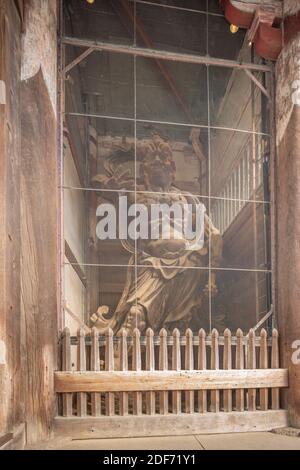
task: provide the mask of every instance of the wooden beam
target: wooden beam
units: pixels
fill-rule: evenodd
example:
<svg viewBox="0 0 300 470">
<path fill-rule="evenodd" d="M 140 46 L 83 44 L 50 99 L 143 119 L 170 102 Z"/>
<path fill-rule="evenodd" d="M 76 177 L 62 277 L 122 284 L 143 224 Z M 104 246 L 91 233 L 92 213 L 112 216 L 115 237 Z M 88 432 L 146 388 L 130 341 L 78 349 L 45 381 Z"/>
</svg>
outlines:
<svg viewBox="0 0 300 470">
<path fill-rule="evenodd" d="M 245 72 L 249 77 L 261 91 L 268 99 L 269 100 L 271 99 L 270 95 L 265 87 L 259 81 L 249 70 L 245 69 Z"/>
<path fill-rule="evenodd" d="M 174 415 L 170 415 L 114 416 L 112 417 L 104 416 L 97 418 L 92 417 L 80 418 L 56 418 L 54 424 L 55 437 L 90 438 L 108 438 L 154 436 L 170 435 L 170 429 L 173 435 L 209 434 L 218 433 L 264 431 L 269 431 L 275 428 L 284 427 L 288 425 L 288 416 L 285 410 L 268 411 L 215 413 L 202 413 Z"/>
<path fill-rule="evenodd" d="M 68 72 L 69 72 L 77 65 L 83 60 L 89 56 L 94 50 L 94 49 L 95 48 L 91 47 L 87 49 L 70 63 L 63 69 L 63 71 L 65 75 L 66 76 Z"/>
<path fill-rule="evenodd" d="M 163 51 L 120 44 L 115 44 L 97 41 L 68 37 L 64 37 L 61 42 L 66 45 L 71 45 L 77 47 L 92 47 L 96 50 L 104 51 L 103 50 L 119 53 L 123 53 L 131 55 L 151 58 L 156 59 L 160 59 L 178 62 L 213 65 L 224 67 L 233 68 L 254 70 L 266 72 L 270 72 L 273 70 L 267 65 L 263 65 L 259 64 L 238 62 L 233 60 L 214 58 L 207 56 L 203 56 L 191 54 L 178 53 L 167 51 Z"/>
<path fill-rule="evenodd" d="M 246 369 L 242 370 L 211 370 L 189 371 L 125 371 L 93 372 L 88 371 L 84 372 L 55 372 L 55 391 L 59 393 L 80 392 L 111 392 L 152 391 L 197 390 L 241 389 L 250 388 L 254 389 L 259 388 L 284 387 L 288 387 L 288 374 L 286 369 L 266 369 L 262 370 L 254 369 L 253 370 Z"/>
<path fill-rule="evenodd" d="M 67 241 L 65 239 L 65 255 L 67 259 L 74 269 L 85 288 L 86 288 L 87 284 L 87 280 L 86 276 L 81 267 L 77 259 L 69 245 Z"/>
</svg>

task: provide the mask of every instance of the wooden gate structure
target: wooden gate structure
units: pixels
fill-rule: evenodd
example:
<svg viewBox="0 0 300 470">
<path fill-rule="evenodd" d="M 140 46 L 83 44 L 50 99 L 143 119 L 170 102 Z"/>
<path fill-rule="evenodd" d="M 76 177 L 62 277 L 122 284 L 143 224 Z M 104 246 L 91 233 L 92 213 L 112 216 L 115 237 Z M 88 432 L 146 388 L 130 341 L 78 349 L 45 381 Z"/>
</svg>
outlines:
<svg viewBox="0 0 300 470">
<path fill-rule="evenodd" d="M 257 337 L 252 329 L 246 336 L 239 328 L 234 337 L 227 328 L 221 337 L 215 328 L 209 336 L 202 328 L 196 337 L 189 328 L 182 337 L 176 328 L 170 336 L 164 328 L 156 338 L 150 328 L 143 338 L 137 328 L 130 338 L 124 329 L 115 337 L 110 329 L 105 336 L 100 336 L 94 327 L 87 336 L 83 328 L 79 330 L 77 337 L 70 337 L 70 331 L 65 327 L 61 339 L 61 371 L 55 372 L 55 388 L 58 398 L 58 414 L 55 420 L 56 432 L 62 435 L 100 438 L 138 436 L 199 434 L 204 433 L 264 431 L 287 425 L 287 412 L 280 408 L 280 388 L 288 386 L 288 371 L 279 367 L 278 332 L 274 329 L 269 339 L 264 328 Z"/>
</svg>

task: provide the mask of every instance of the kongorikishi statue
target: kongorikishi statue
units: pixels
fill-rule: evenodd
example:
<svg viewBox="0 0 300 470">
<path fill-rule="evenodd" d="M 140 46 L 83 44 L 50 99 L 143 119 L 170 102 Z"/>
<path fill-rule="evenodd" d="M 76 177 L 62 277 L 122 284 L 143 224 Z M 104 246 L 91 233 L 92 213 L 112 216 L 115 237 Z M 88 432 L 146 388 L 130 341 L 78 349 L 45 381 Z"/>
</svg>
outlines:
<svg viewBox="0 0 300 470">
<path fill-rule="evenodd" d="M 170 142 L 153 132 L 151 140 L 140 141 L 136 145 L 136 155 L 139 161 L 139 177 L 136 181 L 126 173 L 107 167 L 108 175 L 97 175 L 94 179 L 101 188 L 112 188 L 121 193 L 126 190 L 129 203 L 143 204 L 149 209 L 156 204 L 166 204 L 170 206 L 176 203 L 184 208 L 189 204 L 192 209 L 192 221 L 195 226 L 197 214 L 203 214 L 203 236 L 201 240 L 187 240 L 184 235 L 178 237 L 175 220 L 170 219 L 172 237 L 168 238 L 161 236 L 155 239 L 137 240 L 135 244 L 132 240 L 122 240 L 123 245 L 131 254 L 125 285 L 121 297 L 114 313 L 109 320 L 107 317 L 108 307 L 100 306 L 97 313 L 92 315 L 91 319 L 95 326 L 103 333 L 110 327 L 115 333 L 124 327 L 130 336 L 134 328 L 138 328 L 142 334 L 149 327 L 158 332 L 161 328 L 188 327 L 195 308 L 201 313 L 201 305 L 209 292 L 214 296 L 217 292 L 215 272 L 199 268 L 207 268 L 209 256 L 211 269 L 218 266 L 222 255 L 222 239 L 219 231 L 213 224 L 206 212 L 206 208 L 197 196 L 176 187 L 176 168 Z M 160 225 L 160 221 L 150 218 L 149 225 Z M 126 150 L 129 155 L 130 151 L 128 144 Z"/>
</svg>

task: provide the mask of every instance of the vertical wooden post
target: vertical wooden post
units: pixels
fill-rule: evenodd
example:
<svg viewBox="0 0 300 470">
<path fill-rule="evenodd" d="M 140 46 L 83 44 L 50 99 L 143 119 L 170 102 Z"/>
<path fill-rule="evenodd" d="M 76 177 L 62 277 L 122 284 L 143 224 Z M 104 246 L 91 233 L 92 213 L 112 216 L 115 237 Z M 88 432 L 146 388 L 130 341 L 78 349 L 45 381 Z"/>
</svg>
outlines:
<svg viewBox="0 0 300 470">
<path fill-rule="evenodd" d="M 83 328 L 80 328 L 78 331 L 77 359 L 77 371 L 86 371 L 86 357 L 85 336 L 85 332 Z M 87 396 L 85 392 L 77 393 L 77 416 L 81 417 L 85 417 L 87 413 Z"/>
<path fill-rule="evenodd" d="M 201 370 L 206 370 L 207 366 L 206 349 L 206 334 L 204 330 L 205 329 L 200 329 L 198 334 L 199 338 L 198 357 L 198 369 Z M 198 399 L 199 413 L 203 413 L 207 412 L 207 391 L 205 390 L 200 390 L 198 393 Z"/>
<path fill-rule="evenodd" d="M 244 359 L 243 338 L 243 331 L 239 328 L 236 333 L 237 340 L 236 351 L 236 370 L 240 370 L 244 369 Z M 244 411 L 244 389 L 237 389 L 236 392 L 236 410 L 239 411 Z"/>
<path fill-rule="evenodd" d="M 140 371 L 141 369 L 141 359 L 140 336 L 140 332 L 136 327 L 133 332 L 133 363 L 132 367 L 134 371 Z M 137 415 L 141 415 L 142 413 L 142 392 L 133 392 L 133 414 Z"/>
<path fill-rule="evenodd" d="M 186 337 L 185 356 L 185 369 L 188 370 L 194 370 L 193 344 L 193 333 L 191 329 L 187 329 L 185 336 Z M 188 413 L 194 413 L 194 391 L 185 391 L 185 412 Z"/>
<path fill-rule="evenodd" d="M 159 336 L 160 336 L 159 355 L 159 369 L 162 370 L 168 370 L 168 363 L 167 340 L 167 332 L 165 329 L 161 329 Z M 159 391 L 160 401 L 160 414 L 167 414 L 168 412 L 168 392 L 166 391 L 161 391 L 160 393 Z"/>
<path fill-rule="evenodd" d="M 173 331 L 172 335 L 173 339 L 172 354 L 172 370 L 179 371 L 181 370 L 181 362 L 180 339 L 180 332 L 176 327 Z M 172 410 L 173 414 L 177 414 L 181 413 L 181 392 L 179 391 L 173 391 L 172 394 Z"/>
<path fill-rule="evenodd" d="M 105 370 L 108 371 L 113 371 L 114 369 L 114 359 L 113 336 L 113 331 L 109 328 L 106 334 L 105 357 Z M 106 415 L 111 416 L 115 414 L 115 412 L 114 393 L 108 391 L 105 395 L 105 401 Z"/>
<path fill-rule="evenodd" d="M 255 338 L 255 333 L 253 329 L 249 329 L 248 340 L 248 362 L 247 367 L 250 369 L 255 369 L 256 367 L 256 359 Z M 256 409 L 256 389 L 248 389 L 248 410 L 251 411 L 255 411 Z"/>
<path fill-rule="evenodd" d="M 260 335 L 260 365 L 260 369 L 267 369 L 268 367 L 268 361 L 267 340 L 267 333 L 265 329 L 262 329 Z M 261 388 L 259 392 L 260 400 L 260 409 L 264 411 L 268 410 L 268 388 Z"/>
<path fill-rule="evenodd" d="M 146 332 L 146 370 L 151 371 L 155 370 L 155 366 L 154 345 L 154 340 L 153 342 L 154 333 L 152 329 L 148 328 Z M 154 415 L 156 410 L 155 409 L 155 392 L 151 391 L 146 393 L 146 410 L 147 414 L 152 415 Z"/>
<path fill-rule="evenodd" d="M 127 371 L 128 369 L 128 359 L 127 336 L 127 332 L 123 327 L 119 334 L 120 340 L 120 370 L 123 371 Z M 128 392 L 120 392 L 119 399 L 120 415 L 124 416 L 128 414 Z"/>
<path fill-rule="evenodd" d="M 226 370 L 230 370 L 232 367 L 231 341 L 231 332 L 228 328 L 224 332 L 224 343 L 223 364 L 223 369 Z M 223 394 L 224 400 L 224 411 L 228 412 L 232 411 L 232 390 L 224 390 Z"/>
<path fill-rule="evenodd" d="M 91 371 L 100 371 L 100 367 L 99 346 L 99 334 L 97 328 L 93 327 L 91 334 Z M 101 413 L 101 394 L 95 392 L 91 394 L 91 410 L 92 416 L 99 416 Z"/>
<path fill-rule="evenodd" d="M 218 331 L 215 329 L 212 330 L 211 341 L 211 370 L 215 370 L 219 369 L 219 340 L 218 342 L 219 335 Z M 212 390 L 211 393 L 211 411 L 214 412 L 219 412 L 220 408 L 220 391 L 218 390 Z"/>
<path fill-rule="evenodd" d="M 279 368 L 279 356 L 278 337 L 278 333 L 277 329 L 273 329 L 272 334 L 272 341 L 271 362 L 271 368 L 275 369 Z M 279 394 L 279 388 L 272 388 L 271 393 L 272 409 L 277 411 L 280 407 Z"/>
<path fill-rule="evenodd" d="M 70 332 L 69 328 L 65 327 L 63 331 L 62 336 L 62 371 L 71 371 L 71 349 Z M 71 417 L 73 412 L 72 407 L 72 393 L 65 393 L 62 398 L 63 408 L 63 417 Z"/>
</svg>

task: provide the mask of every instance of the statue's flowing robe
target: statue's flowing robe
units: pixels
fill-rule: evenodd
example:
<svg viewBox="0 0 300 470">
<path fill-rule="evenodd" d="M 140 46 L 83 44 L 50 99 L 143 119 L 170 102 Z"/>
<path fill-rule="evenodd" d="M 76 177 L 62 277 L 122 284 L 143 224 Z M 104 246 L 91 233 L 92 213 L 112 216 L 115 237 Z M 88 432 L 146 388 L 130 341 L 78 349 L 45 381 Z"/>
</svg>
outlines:
<svg viewBox="0 0 300 470">
<path fill-rule="evenodd" d="M 192 308 L 200 304 L 203 290 L 208 281 L 208 271 L 198 267 L 204 267 L 208 260 L 201 254 L 201 250 L 195 251 L 188 250 L 184 255 L 174 259 L 158 258 L 145 253 L 137 253 L 137 268 L 134 264 L 134 254 L 131 258 L 128 268 L 126 281 L 122 295 L 114 315 L 115 321 L 115 330 L 119 330 L 123 325 L 131 307 L 135 305 L 143 306 L 146 316 L 146 324 L 156 331 L 170 323 L 176 322 L 190 316 Z M 189 194 L 195 203 L 202 204 L 196 197 Z M 203 251 L 207 253 L 207 249 Z"/>
</svg>

